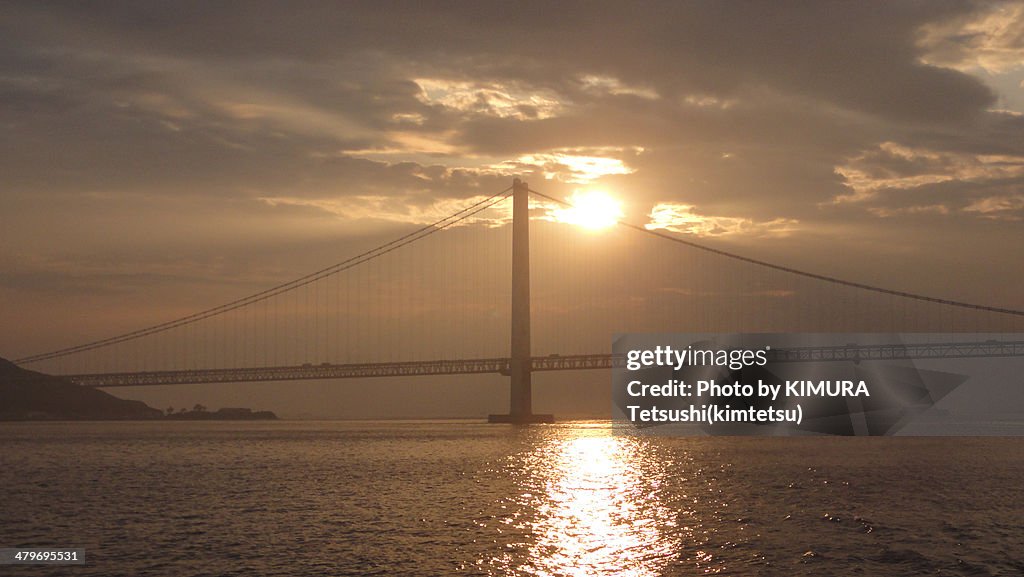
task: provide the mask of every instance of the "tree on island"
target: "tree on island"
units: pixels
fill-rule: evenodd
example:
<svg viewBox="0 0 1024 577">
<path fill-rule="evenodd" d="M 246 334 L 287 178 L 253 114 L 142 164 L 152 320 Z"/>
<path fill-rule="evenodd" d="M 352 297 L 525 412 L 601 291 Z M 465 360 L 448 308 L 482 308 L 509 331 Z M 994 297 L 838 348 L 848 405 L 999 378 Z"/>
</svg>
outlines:
<svg viewBox="0 0 1024 577">
<path fill-rule="evenodd" d="M 205 412 L 207 408 L 203 405 L 198 403 L 193 407 L 193 412 Z"/>
<path fill-rule="evenodd" d="M 165 411 L 166 416 L 167 415 L 170 415 L 174 413 L 174 408 L 173 406 L 169 406 Z"/>
</svg>

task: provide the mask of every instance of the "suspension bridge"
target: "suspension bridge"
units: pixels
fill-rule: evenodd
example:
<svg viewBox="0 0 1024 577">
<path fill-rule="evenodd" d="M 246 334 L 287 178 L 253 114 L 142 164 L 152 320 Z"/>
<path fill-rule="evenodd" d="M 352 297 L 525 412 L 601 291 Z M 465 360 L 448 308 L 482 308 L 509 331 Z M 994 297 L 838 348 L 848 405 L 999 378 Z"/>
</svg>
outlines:
<svg viewBox="0 0 1024 577">
<path fill-rule="evenodd" d="M 489 197 L 477 198 L 448 216 L 324 269 L 200 312 L 103 339 L 16 359 L 15 363 L 62 375 L 83 386 L 103 387 L 501 373 L 510 377 L 510 413 L 490 416 L 497 422 L 545 422 L 553 417 L 532 412 L 532 373 L 537 372 L 612 368 L 623 360 L 610 353 L 611 335 L 630 332 L 954 332 L 999 333 L 1024 329 L 1024 311 L 908 292 L 792 268 L 701 244 L 671 233 L 625 223 L 601 234 L 587 233 L 548 216 L 568 204 L 515 180 L 512 186 Z M 810 347 L 773 351 L 774 360 L 789 362 L 1007 356 L 1024 356 L 1024 341 L 963 339 L 956 342 Z"/>
</svg>

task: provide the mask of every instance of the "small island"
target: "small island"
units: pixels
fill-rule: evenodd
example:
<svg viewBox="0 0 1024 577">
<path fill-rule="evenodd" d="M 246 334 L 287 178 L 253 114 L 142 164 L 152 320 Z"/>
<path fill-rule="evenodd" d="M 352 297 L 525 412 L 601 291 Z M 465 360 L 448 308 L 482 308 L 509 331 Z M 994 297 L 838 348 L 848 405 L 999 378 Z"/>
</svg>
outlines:
<svg viewBox="0 0 1024 577">
<path fill-rule="evenodd" d="M 24 369 L 5 359 L 0 358 L 0 421 L 65 420 L 273 420 L 278 418 L 272 411 L 256 411 L 246 408 L 223 408 L 210 412 L 204 406 L 197 404 L 192 410 L 164 411 L 151 407 L 140 401 L 122 399 L 96 388 L 80 386 L 61 377 Z"/>
<path fill-rule="evenodd" d="M 191 410 L 181 409 L 176 411 L 171 407 L 165 411 L 164 419 L 171 420 L 273 420 L 278 418 L 272 411 L 254 411 L 248 408 L 221 408 L 215 411 L 209 411 L 202 405 L 198 404 Z"/>
</svg>

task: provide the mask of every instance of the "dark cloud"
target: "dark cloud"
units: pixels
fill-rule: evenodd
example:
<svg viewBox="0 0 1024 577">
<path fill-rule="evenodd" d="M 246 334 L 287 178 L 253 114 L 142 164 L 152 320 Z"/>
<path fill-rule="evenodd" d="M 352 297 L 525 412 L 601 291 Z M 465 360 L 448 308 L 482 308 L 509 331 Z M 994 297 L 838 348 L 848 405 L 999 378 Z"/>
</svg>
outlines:
<svg viewBox="0 0 1024 577">
<path fill-rule="evenodd" d="M 2 16 L 5 47 L 0 92 L 4 101 L 3 168 L 12 189 L 50 194 L 78 190 L 239 197 L 335 197 L 381 194 L 428 203 L 431 198 L 468 196 L 499 181 L 486 166 L 536 152 L 613 148 L 620 159 L 639 147 L 650 153 L 627 159 L 634 175 L 614 178 L 649 201 L 672 195 L 738 216 L 764 218 L 783 213 L 810 217 L 810 207 L 843 193 L 833 168 L 884 141 L 969 154 L 1019 154 L 1022 118 L 985 112 L 996 97 L 977 77 L 931 64 L 958 45 L 962 60 L 980 41 L 972 37 L 959 46 L 948 32 L 922 47 L 922 29 L 954 30 L 978 20 L 987 10 L 975 4 L 954 1 L 922 3 L 658 3 L 641 5 L 574 3 L 485 6 L 471 1 L 429 5 L 305 3 L 301 9 L 274 2 L 142 6 L 129 2 L 4 5 Z M 424 97 L 418 78 L 465 83 L 456 90 L 503 91 L 525 102 L 500 115 L 479 91 L 472 107 Z M 529 100 L 534 94 L 559 104 L 553 115 Z"/>
</svg>

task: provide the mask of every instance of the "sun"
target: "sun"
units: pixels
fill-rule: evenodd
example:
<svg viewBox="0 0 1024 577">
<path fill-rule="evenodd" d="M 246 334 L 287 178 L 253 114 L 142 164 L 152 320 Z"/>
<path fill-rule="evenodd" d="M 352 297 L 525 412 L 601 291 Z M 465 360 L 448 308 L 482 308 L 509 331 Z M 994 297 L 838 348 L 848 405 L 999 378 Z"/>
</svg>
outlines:
<svg viewBox="0 0 1024 577">
<path fill-rule="evenodd" d="M 620 202 L 602 190 L 577 190 L 566 199 L 571 206 L 552 210 L 554 221 L 577 225 L 590 230 L 599 230 L 614 226 L 624 215 Z"/>
</svg>

